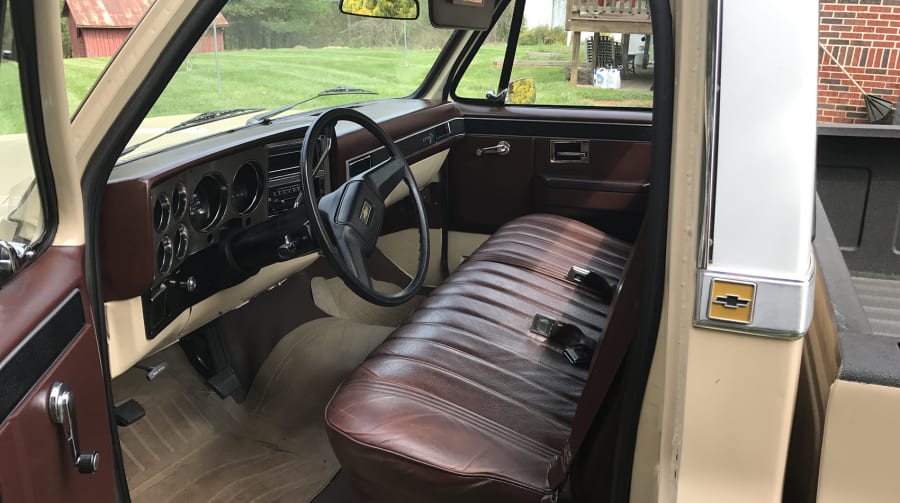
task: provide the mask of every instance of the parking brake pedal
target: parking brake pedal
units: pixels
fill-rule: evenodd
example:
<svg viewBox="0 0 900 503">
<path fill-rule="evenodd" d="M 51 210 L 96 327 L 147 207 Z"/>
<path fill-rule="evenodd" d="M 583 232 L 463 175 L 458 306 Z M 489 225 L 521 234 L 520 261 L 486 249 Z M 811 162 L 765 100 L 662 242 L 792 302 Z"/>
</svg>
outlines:
<svg viewBox="0 0 900 503">
<path fill-rule="evenodd" d="M 143 370 L 147 373 L 146 377 L 148 381 L 152 381 L 156 379 L 159 375 L 167 369 L 168 365 L 167 361 L 164 361 L 154 366 L 149 366 L 138 364 L 134 367 Z"/>
<path fill-rule="evenodd" d="M 128 426 L 139 420 L 145 416 L 145 410 L 135 399 L 130 399 L 125 402 L 115 407 L 114 412 L 117 425 L 122 426 Z"/>
</svg>

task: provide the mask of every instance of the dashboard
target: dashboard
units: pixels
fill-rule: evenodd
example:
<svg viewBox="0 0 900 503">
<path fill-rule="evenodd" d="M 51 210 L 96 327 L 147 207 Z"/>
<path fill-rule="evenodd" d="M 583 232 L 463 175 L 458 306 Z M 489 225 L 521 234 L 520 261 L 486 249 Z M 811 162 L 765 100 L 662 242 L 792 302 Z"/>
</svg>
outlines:
<svg viewBox="0 0 900 503">
<path fill-rule="evenodd" d="M 314 251 L 313 242 L 303 225 L 306 218 L 300 195 L 300 142 L 292 141 L 253 148 L 204 163 L 162 180 L 151 188 L 154 267 L 151 289 L 144 296 L 144 314 L 148 336 L 152 338 L 186 308 L 218 291 L 238 283 L 265 265 Z M 330 172 L 327 167 L 319 173 L 317 193 L 322 194 L 330 190 Z"/>
<path fill-rule="evenodd" d="M 246 281 L 267 266 L 317 252 L 316 246 L 309 232 L 300 189 L 300 142 L 317 113 L 282 119 L 271 124 L 238 129 L 124 162 L 115 168 L 104 195 L 101 234 L 104 295 L 106 302 L 139 301 L 145 338 L 150 343 L 187 310 L 215 294 Z M 448 148 L 463 132 L 463 122 L 455 106 L 420 100 L 387 100 L 357 106 L 394 137 L 410 164 Z M 349 178 L 387 160 L 388 153 L 369 134 L 352 124 L 338 125 L 335 132 L 337 141 L 316 181 L 316 193 L 326 194 Z M 223 311 L 237 306 L 222 306 Z"/>
</svg>

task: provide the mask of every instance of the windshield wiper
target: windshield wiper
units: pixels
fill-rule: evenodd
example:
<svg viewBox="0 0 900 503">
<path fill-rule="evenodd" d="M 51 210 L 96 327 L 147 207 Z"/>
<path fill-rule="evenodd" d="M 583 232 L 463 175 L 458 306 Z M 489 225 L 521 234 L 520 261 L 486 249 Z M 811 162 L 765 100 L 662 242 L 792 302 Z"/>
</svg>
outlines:
<svg viewBox="0 0 900 503">
<path fill-rule="evenodd" d="M 356 88 L 352 88 L 344 86 L 337 87 L 326 89 L 309 98 L 300 101 L 295 103 L 289 104 L 261 114 L 256 115 L 248 120 L 247 125 L 251 125 L 261 123 L 269 125 L 272 121 L 272 118 L 282 113 L 302 104 L 323 96 L 343 95 L 366 94 L 378 95 L 377 92 Z"/>
<path fill-rule="evenodd" d="M 231 109 L 203 112 L 160 133 L 148 139 L 129 146 L 122 151 L 120 157 L 132 152 L 141 146 L 168 134 L 200 125 L 263 110 L 262 108 L 239 108 L 235 109 Z"/>
</svg>

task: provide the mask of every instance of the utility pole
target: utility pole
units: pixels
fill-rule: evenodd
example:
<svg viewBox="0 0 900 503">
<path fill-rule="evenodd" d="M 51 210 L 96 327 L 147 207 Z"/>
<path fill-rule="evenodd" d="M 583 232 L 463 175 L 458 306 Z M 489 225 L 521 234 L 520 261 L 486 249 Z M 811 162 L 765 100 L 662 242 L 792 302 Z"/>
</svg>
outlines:
<svg viewBox="0 0 900 503">
<path fill-rule="evenodd" d="M 217 24 L 217 15 L 214 19 L 212 23 L 212 28 L 214 43 L 214 53 L 216 74 L 217 86 L 217 93 L 221 95 L 221 80 L 220 73 L 218 47 Z"/>
</svg>

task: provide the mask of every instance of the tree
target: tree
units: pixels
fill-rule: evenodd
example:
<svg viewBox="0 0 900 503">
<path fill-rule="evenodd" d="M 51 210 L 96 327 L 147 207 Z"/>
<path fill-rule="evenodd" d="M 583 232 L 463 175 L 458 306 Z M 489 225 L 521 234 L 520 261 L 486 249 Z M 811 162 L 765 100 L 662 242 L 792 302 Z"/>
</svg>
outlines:
<svg viewBox="0 0 900 503">
<path fill-rule="evenodd" d="M 72 53 L 71 36 L 69 28 L 69 21 L 68 17 L 63 17 L 62 14 L 65 10 L 65 4 L 66 0 L 59 0 L 60 10 L 61 15 L 60 19 L 63 54 L 65 58 L 72 58 Z"/>
<path fill-rule="evenodd" d="M 416 2 L 412 0 L 344 0 L 342 10 L 347 13 L 370 17 L 400 19 L 414 19 L 418 15 Z"/>
<path fill-rule="evenodd" d="M 298 45 L 320 46 L 327 45 L 332 42 L 331 35 L 339 30 L 340 21 L 337 15 L 337 0 L 230 0 L 223 9 L 223 13 L 229 22 L 229 48 L 263 48 L 292 47 Z"/>
</svg>

